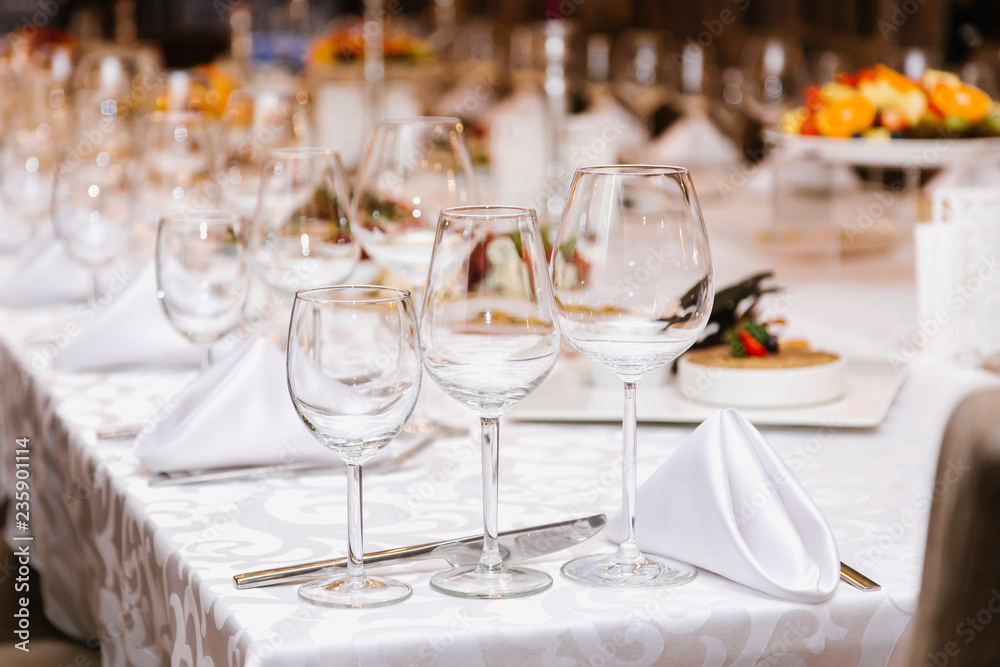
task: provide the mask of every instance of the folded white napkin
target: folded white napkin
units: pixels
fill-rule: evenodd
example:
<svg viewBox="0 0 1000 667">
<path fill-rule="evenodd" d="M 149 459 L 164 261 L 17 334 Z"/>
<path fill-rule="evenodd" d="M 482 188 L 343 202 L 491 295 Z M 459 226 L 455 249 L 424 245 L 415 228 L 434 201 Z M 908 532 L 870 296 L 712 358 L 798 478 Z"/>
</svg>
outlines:
<svg viewBox="0 0 1000 667">
<path fill-rule="evenodd" d="M 641 549 L 682 560 L 773 596 L 805 603 L 821 602 L 832 595 L 839 581 L 839 551 L 830 527 L 810 496 L 756 429 L 736 410 L 725 408 L 702 423 L 636 493 L 636 535 Z M 620 514 L 609 525 L 609 538 L 622 539 L 623 522 Z"/>
<path fill-rule="evenodd" d="M 284 355 L 261 336 L 248 338 L 223 359 L 213 364 L 178 392 L 162 410 L 147 422 L 137 440 L 136 455 L 141 464 L 150 472 L 177 472 L 239 466 L 259 466 L 306 461 L 338 462 L 339 457 L 318 443 L 299 419 L 288 393 Z"/>
<path fill-rule="evenodd" d="M 109 284 L 104 295 L 93 304 L 91 322 L 82 322 L 79 331 L 55 357 L 55 366 L 58 370 L 75 371 L 134 366 L 197 366 L 200 355 L 196 345 L 172 327 L 158 300 L 154 264 L 150 260 L 126 287 L 123 279 L 116 295 L 114 283 Z"/>
<path fill-rule="evenodd" d="M 13 308 L 64 303 L 84 302 L 90 295 L 92 281 L 90 271 L 76 262 L 58 246 L 54 232 L 49 223 L 38 225 L 34 237 L 27 241 L 16 253 L 6 274 L 0 282 L 0 305 Z"/>
</svg>

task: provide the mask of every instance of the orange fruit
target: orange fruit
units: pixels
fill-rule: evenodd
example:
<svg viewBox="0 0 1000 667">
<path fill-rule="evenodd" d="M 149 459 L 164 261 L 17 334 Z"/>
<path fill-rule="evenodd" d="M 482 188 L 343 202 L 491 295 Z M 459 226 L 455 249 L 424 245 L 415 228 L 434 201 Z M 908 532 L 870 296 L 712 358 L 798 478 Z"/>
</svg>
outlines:
<svg viewBox="0 0 1000 667">
<path fill-rule="evenodd" d="M 818 131 L 821 135 L 831 137 L 850 137 L 862 131 L 872 125 L 876 115 L 876 107 L 864 97 L 860 95 L 856 95 L 829 104 L 825 106 L 815 114 L 815 124 Z"/>
<path fill-rule="evenodd" d="M 989 112 L 992 105 L 991 98 L 983 91 L 973 86 L 967 84 L 951 85 L 944 83 L 938 83 L 933 89 L 931 96 L 931 101 L 934 107 L 947 117 L 956 116 L 969 123 L 974 123 L 980 120 Z"/>
</svg>

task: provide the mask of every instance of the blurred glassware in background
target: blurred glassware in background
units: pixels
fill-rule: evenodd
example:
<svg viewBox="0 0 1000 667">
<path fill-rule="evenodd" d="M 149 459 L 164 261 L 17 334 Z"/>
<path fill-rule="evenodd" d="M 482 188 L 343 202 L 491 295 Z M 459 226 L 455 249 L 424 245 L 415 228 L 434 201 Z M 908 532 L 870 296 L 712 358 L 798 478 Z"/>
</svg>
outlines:
<svg viewBox="0 0 1000 667">
<path fill-rule="evenodd" d="M 476 179 L 464 139 L 464 125 L 455 117 L 417 117 L 382 121 L 373 128 L 356 181 L 352 207 L 355 236 L 373 261 L 405 279 L 417 294 L 421 292 L 426 280 L 440 211 L 444 208 L 477 203 L 479 195 Z"/>
<path fill-rule="evenodd" d="M 742 86 L 742 100 L 744 111 L 749 117 L 766 127 L 774 127 L 786 111 L 799 103 L 806 75 L 802 48 L 798 41 L 787 37 L 772 36 L 764 38 L 751 38 L 745 43 L 741 56 Z"/>
<path fill-rule="evenodd" d="M 613 89 L 620 100 L 631 109 L 647 128 L 652 129 L 653 115 L 662 106 L 673 99 L 678 89 L 678 71 L 670 56 L 674 41 L 669 32 L 630 28 L 619 35 L 612 50 L 611 77 Z"/>
<path fill-rule="evenodd" d="M 8 79 L 5 92 L 11 100 L 6 117 L 5 129 L 0 150 L 0 194 L 8 211 L 25 224 L 34 224 L 46 218 L 51 205 L 52 185 L 62 152 L 67 144 L 70 123 L 69 108 L 62 87 L 49 72 L 29 67 Z"/>
<path fill-rule="evenodd" d="M 248 244 L 253 272 L 270 287 L 289 299 L 300 289 L 337 284 L 347 279 L 361 254 L 351 230 L 349 197 L 343 169 L 335 152 L 320 148 L 282 148 L 268 151 L 265 157 L 256 206 L 251 224 Z"/>
<path fill-rule="evenodd" d="M 95 301 L 100 295 L 100 270 L 111 263 L 127 244 L 135 213 L 135 192 L 126 163 L 112 162 L 105 156 L 94 163 L 64 163 L 59 166 L 54 182 L 51 216 L 53 227 L 60 244 L 73 259 L 92 270 L 92 296 Z"/>
<path fill-rule="evenodd" d="M 222 189 L 222 202 L 228 208 L 248 217 L 254 214 L 266 154 L 271 149 L 315 146 L 309 118 L 309 97 L 304 91 L 270 89 L 249 87 L 235 90 L 229 95 L 222 121 L 222 141 L 224 149 L 224 163 L 222 167 L 225 177 L 225 183 Z"/>
<path fill-rule="evenodd" d="M 142 151 L 140 174 L 139 217 L 149 224 L 155 224 L 166 213 L 184 210 L 205 210 L 212 209 L 220 194 L 220 186 L 214 180 L 217 154 L 211 138 L 206 118 L 202 113 L 187 111 L 158 111 L 146 117 L 141 123 Z"/>
</svg>

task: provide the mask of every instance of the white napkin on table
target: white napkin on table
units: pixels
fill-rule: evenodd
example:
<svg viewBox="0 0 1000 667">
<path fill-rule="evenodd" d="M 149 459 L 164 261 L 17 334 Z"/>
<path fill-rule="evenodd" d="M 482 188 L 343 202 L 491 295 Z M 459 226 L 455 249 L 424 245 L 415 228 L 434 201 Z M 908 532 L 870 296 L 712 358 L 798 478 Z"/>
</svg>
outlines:
<svg viewBox="0 0 1000 667">
<path fill-rule="evenodd" d="M 15 253 L 8 271 L 0 282 L 0 305 L 7 307 L 24 307 L 62 303 L 84 302 L 90 295 L 92 280 L 90 271 L 76 262 L 58 246 L 54 232 L 49 224 L 41 224 L 36 231 L 36 235 L 28 241 Z"/>
<path fill-rule="evenodd" d="M 134 366 L 197 366 L 199 358 L 199 352 L 196 345 L 171 326 L 158 299 L 154 264 L 150 260 L 111 303 L 104 304 L 111 296 L 107 295 L 94 304 L 95 314 L 92 321 L 83 325 L 78 332 L 55 357 L 55 366 L 58 370 L 75 371 Z"/>
<path fill-rule="evenodd" d="M 636 528 L 639 548 L 682 560 L 774 596 L 799 602 L 818 603 L 830 597 L 838 586 L 840 567 L 839 551 L 830 527 L 810 496 L 756 429 L 737 410 L 727 409 L 715 413 L 698 427 L 636 493 Z M 609 538 L 622 539 L 623 523 L 620 513 L 609 525 Z"/>
<path fill-rule="evenodd" d="M 149 472 L 176 472 L 240 466 L 261 466 L 302 461 L 337 462 L 339 457 L 318 443 L 297 416 L 288 393 L 284 355 L 263 337 L 248 338 L 230 354 L 201 373 L 172 398 L 168 405 L 144 425 L 143 431 L 137 439 L 136 456 Z"/>
</svg>

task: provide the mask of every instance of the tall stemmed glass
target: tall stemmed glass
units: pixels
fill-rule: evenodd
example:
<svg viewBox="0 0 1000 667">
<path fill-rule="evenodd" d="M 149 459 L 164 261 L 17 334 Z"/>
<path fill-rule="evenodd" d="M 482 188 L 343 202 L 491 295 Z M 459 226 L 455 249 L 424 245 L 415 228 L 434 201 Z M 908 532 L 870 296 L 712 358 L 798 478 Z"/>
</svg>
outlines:
<svg viewBox="0 0 1000 667">
<path fill-rule="evenodd" d="M 362 286 L 338 286 L 301 290 L 296 295 L 292 312 L 287 353 L 288 390 L 300 418 L 319 442 L 340 456 L 347 463 L 349 560 L 346 573 L 300 586 L 298 595 L 309 602 L 332 607 L 374 607 L 394 603 L 411 596 L 410 586 L 395 579 L 367 576 L 363 567 L 362 464 L 397 436 L 414 407 L 421 386 L 421 362 L 414 310 L 408 291 L 390 288 Z"/>
<path fill-rule="evenodd" d="M 547 574 L 526 568 L 505 567 L 497 547 L 498 465 L 499 423 L 502 413 L 536 389 L 549 374 L 557 358 L 560 341 L 542 239 L 534 210 L 525 208 L 487 206 L 450 208 L 441 211 L 421 317 L 421 341 L 427 373 L 448 395 L 474 409 L 481 418 L 484 531 L 483 552 L 478 565 L 438 573 L 429 580 L 434 589 L 454 596 L 474 598 L 495 598 L 523 596 L 545 590 L 553 583 Z"/>
<path fill-rule="evenodd" d="M 561 330 L 566 339 L 582 354 L 617 375 L 626 387 L 623 430 L 622 514 L 626 522 L 626 536 L 614 555 L 600 554 L 573 560 L 562 567 L 564 578 L 596 587 L 623 588 L 677 585 L 695 577 L 694 567 L 642 553 L 635 542 L 635 499 L 637 446 L 636 383 L 642 376 L 671 362 L 698 339 L 708 320 L 713 301 L 713 271 L 706 230 L 690 176 L 684 167 L 621 165 L 578 169 L 553 247 L 550 268 Z"/>
<path fill-rule="evenodd" d="M 92 278 L 92 296 L 96 300 L 99 295 L 99 270 L 113 260 L 127 245 L 135 211 L 134 191 L 125 164 L 104 159 L 103 163 L 64 163 L 58 168 L 53 189 L 51 218 L 56 234 L 71 257 L 91 270 Z"/>
<path fill-rule="evenodd" d="M 248 289 L 248 271 L 246 257 L 246 222 L 241 216 L 225 211 L 178 212 L 165 215 L 159 222 L 156 247 L 156 271 L 158 296 L 170 322 L 178 331 L 200 346 L 202 371 L 211 363 L 211 346 L 239 324 Z"/>
<path fill-rule="evenodd" d="M 403 277 L 418 293 L 425 284 L 439 213 L 444 208 L 478 203 L 478 193 L 473 170 L 465 142 L 463 124 L 455 117 L 418 117 L 381 121 L 374 126 L 356 179 L 353 205 L 356 236 L 368 255 L 379 265 Z"/>
</svg>

